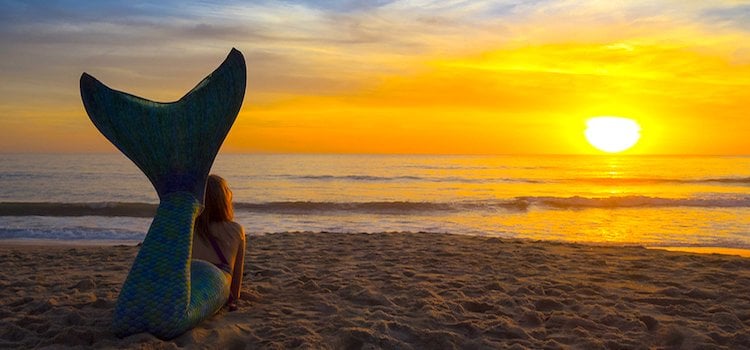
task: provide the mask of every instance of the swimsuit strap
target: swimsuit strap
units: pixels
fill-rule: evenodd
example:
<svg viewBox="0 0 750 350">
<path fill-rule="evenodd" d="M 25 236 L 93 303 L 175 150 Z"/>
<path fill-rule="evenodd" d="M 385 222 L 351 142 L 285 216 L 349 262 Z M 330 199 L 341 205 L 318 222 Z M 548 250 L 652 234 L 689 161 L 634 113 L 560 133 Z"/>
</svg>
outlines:
<svg viewBox="0 0 750 350">
<path fill-rule="evenodd" d="M 221 261 L 223 266 L 219 266 L 221 269 L 226 271 L 223 267 L 229 268 L 229 264 L 227 259 L 225 257 L 220 248 L 218 244 L 215 240 L 210 234 L 206 234 L 205 236 L 207 237 L 213 248 L 215 252 Z"/>
</svg>

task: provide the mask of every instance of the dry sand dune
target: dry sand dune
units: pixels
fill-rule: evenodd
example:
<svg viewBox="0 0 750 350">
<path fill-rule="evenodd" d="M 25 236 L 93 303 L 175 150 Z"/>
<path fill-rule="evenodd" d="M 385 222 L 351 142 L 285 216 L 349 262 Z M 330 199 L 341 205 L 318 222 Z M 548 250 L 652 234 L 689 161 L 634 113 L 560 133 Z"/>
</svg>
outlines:
<svg viewBox="0 0 750 350">
<path fill-rule="evenodd" d="M 118 340 L 108 329 L 115 298 L 138 248 L 0 245 L 0 348 L 60 346 L 170 349 L 175 348 L 314 348 L 359 349 L 459 348 L 610 349 L 670 348 L 693 349 L 750 349 L 750 259 L 730 256 L 689 254 L 630 247 L 608 247 L 498 239 L 442 234 L 376 234 L 282 233 L 250 238 L 243 295 L 238 312 L 223 312 L 173 341 L 161 341 L 145 333 Z"/>
</svg>

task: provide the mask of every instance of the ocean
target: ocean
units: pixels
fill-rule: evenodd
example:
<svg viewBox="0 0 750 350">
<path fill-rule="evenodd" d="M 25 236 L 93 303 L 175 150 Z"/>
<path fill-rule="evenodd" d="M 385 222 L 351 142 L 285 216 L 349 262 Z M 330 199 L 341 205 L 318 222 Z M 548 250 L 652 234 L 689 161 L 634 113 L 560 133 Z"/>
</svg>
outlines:
<svg viewBox="0 0 750 350">
<path fill-rule="evenodd" d="M 219 154 L 212 171 L 227 179 L 234 193 L 236 221 L 242 224 L 250 235 L 287 231 L 314 232 L 444 232 L 460 234 L 590 243 L 656 246 L 720 247 L 750 249 L 750 157 L 688 156 L 439 156 L 405 155 L 255 155 Z M 129 243 L 143 240 L 159 198 L 146 178 L 130 161 L 120 154 L 0 154 L 0 239 L 30 240 L 118 242 Z"/>
</svg>

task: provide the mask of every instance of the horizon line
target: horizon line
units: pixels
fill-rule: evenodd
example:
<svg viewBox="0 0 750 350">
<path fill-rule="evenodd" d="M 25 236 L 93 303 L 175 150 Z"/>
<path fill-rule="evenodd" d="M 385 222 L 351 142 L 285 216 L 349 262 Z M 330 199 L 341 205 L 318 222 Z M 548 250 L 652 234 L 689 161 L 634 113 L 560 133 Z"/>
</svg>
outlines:
<svg viewBox="0 0 750 350">
<path fill-rule="evenodd" d="M 392 153 L 354 152 L 259 152 L 255 151 L 243 152 L 220 152 L 216 155 L 299 155 L 322 156 L 326 155 L 337 156 L 490 156 L 505 157 L 538 156 L 542 157 L 547 156 L 551 157 L 588 156 L 613 157 L 748 157 L 750 154 L 713 154 L 691 153 L 648 153 L 638 154 L 626 153 L 622 154 L 616 153 L 406 153 Z M 122 153 L 111 151 L 89 151 L 67 152 L 37 152 L 33 151 L 27 152 L 10 152 L 0 151 L 0 155 L 63 155 L 67 154 L 74 155 L 117 155 Z"/>
</svg>

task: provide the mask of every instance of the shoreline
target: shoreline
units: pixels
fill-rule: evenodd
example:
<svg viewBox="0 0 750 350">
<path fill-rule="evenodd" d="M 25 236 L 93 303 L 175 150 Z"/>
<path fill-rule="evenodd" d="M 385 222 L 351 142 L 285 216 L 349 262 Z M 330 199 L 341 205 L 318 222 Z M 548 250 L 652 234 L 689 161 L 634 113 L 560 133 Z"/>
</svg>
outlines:
<svg viewBox="0 0 750 350">
<path fill-rule="evenodd" d="M 49 247 L 59 246 L 68 247 L 97 247 L 120 246 L 136 246 L 142 242 L 138 241 L 130 241 L 108 240 L 66 240 L 44 239 L 0 239 L 0 246 L 26 246 Z"/>
<path fill-rule="evenodd" d="M 219 348 L 397 348 L 401 349 L 420 348 L 703 348 L 732 349 L 750 344 L 750 260 L 734 256 L 693 254 L 631 246 L 618 247 L 444 234 L 411 233 L 345 234 L 321 233 L 279 233 L 249 238 L 242 295 L 236 312 L 221 311 L 185 334 L 165 342 L 145 333 L 118 339 L 108 329 L 117 295 L 138 249 L 134 246 L 66 246 L 0 245 L 0 348 L 23 348 L 53 346 L 139 348 L 145 349 L 195 347 L 208 343 Z"/>
<path fill-rule="evenodd" d="M 507 240 L 518 240 L 532 242 L 573 244 L 577 244 L 598 247 L 642 247 L 647 249 L 708 255 L 716 254 L 718 255 L 737 256 L 745 258 L 750 258 L 750 249 L 743 248 L 708 246 L 659 246 L 636 244 L 638 243 L 629 244 L 598 242 L 559 241 L 551 240 L 539 240 L 527 238 L 513 238 L 497 237 L 498 239 Z M 46 239 L 0 239 L 0 247 L 5 246 L 63 246 L 67 247 L 114 246 L 139 246 L 142 241 L 111 240 L 68 240 Z M 418 233 L 441 235 L 453 235 L 469 237 L 477 237 L 483 239 L 494 238 L 490 236 L 470 235 L 469 234 L 429 232 L 388 232 L 366 233 L 351 232 L 345 233 L 317 232 L 305 231 L 303 232 L 282 232 L 255 234 L 247 235 L 251 239 L 258 237 L 279 234 L 339 234 L 343 235 L 352 234 L 373 234 L 375 235 L 384 233 L 403 234 L 408 235 Z"/>
</svg>

